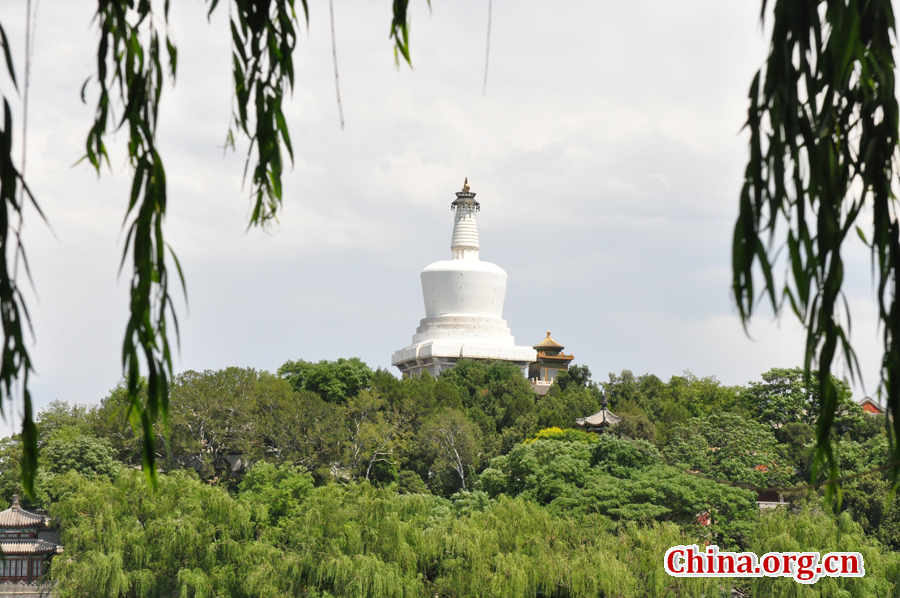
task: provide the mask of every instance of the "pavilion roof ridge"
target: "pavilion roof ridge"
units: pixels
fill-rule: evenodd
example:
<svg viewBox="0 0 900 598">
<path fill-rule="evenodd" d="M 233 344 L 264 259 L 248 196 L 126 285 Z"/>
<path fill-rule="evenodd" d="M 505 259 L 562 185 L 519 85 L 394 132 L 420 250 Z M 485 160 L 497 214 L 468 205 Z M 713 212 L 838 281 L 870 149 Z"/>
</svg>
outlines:
<svg viewBox="0 0 900 598">
<path fill-rule="evenodd" d="M 14 493 L 12 505 L 7 509 L 0 513 L 0 528 L 34 527 L 43 525 L 46 520 L 46 516 L 30 512 L 21 508 L 18 495 Z"/>
</svg>

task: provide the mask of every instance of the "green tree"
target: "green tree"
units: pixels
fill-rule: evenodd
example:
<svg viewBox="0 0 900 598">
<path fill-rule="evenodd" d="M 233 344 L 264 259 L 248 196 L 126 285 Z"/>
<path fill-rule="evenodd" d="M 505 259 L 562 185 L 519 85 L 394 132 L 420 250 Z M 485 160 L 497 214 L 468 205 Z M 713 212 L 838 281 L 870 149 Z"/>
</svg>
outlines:
<svg viewBox="0 0 900 598">
<path fill-rule="evenodd" d="M 90 478 L 99 475 L 114 479 L 122 468 L 122 463 L 116 459 L 117 453 L 107 438 L 95 436 L 93 426 L 96 420 L 96 409 L 80 406 L 73 406 L 61 401 L 55 401 L 37 415 L 37 427 L 42 466 L 36 472 L 33 497 L 24 496 L 24 489 L 21 478 L 21 462 L 23 449 L 22 436 L 17 434 L 0 441 L 0 498 L 7 498 L 14 494 L 19 494 L 25 507 L 47 508 L 55 498 L 52 487 L 56 476 L 71 471 Z"/>
<path fill-rule="evenodd" d="M 59 524 L 67 555 L 65 559 L 54 559 L 52 573 L 62 597 L 100 596 L 111 597 L 140 595 L 157 597 L 177 595 L 195 596 L 213 592 L 223 595 L 255 595 L 246 588 L 261 556 L 252 549 L 253 530 L 250 501 L 233 501 L 224 490 L 203 484 L 187 471 L 160 476 L 157 490 L 151 495 L 138 472 L 126 471 L 114 481 L 92 481 L 72 473 L 56 478 L 56 490 L 60 497 L 51 507 L 51 515 Z"/>
<path fill-rule="evenodd" d="M 363 362 L 356 357 L 348 359 L 340 358 L 335 361 L 323 360 L 317 363 L 301 360 L 285 362 L 278 370 L 278 374 L 289 382 L 296 391 L 304 390 L 313 392 L 329 403 L 342 404 L 362 391 L 371 388 L 374 372 Z"/>
<path fill-rule="evenodd" d="M 284 463 L 278 467 L 266 462 L 257 462 L 247 473 L 239 485 L 240 497 L 251 504 L 255 516 L 261 508 L 265 515 L 257 515 L 261 523 L 277 524 L 278 520 L 292 512 L 300 505 L 301 501 L 311 493 L 313 488 L 312 476 L 296 467 Z"/>
<path fill-rule="evenodd" d="M 651 433 L 651 427 L 641 424 L 642 436 L 655 438 L 663 445 L 669 439 L 669 430 L 672 425 L 685 422 L 694 417 L 704 416 L 715 412 L 743 410 L 739 400 L 741 388 L 722 385 L 714 376 L 700 378 L 687 371 L 681 376 L 673 376 L 667 383 L 650 374 L 636 377 L 631 371 L 625 370 L 619 375 L 610 373 L 608 382 L 601 383 L 604 393 L 608 396 L 611 410 L 618 415 L 634 417 L 636 425 L 645 416 L 653 425 Z"/>
<path fill-rule="evenodd" d="M 843 485 L 841 509 L 849 513 L 862 528 L 867 536 L 876 538 L 884 545 L 895 551 L 900 550 L 900 503 L 892 495 L 890 481 L 883 478 L 880 472 L 852 480 Z"/>
<path fill-rule="evenodd" d="M 13 494 L 18 494 L 24 507 L 48 508 L 52 501 L 50 486 L 54 476 L 48 473 L 46 469 L 42 467 L 36 472 L 34 484 L 34 494 L 30 497 L 25 494 L 21 475 L 22 441 L 20 434 L 0 439 L 0 502 L 6 509 Z"/>
<path fill-rule="evenodd" d="M 284 380 L 275 376 L 268 376 L 260 380 L 261 392 L 256 393 L 253 413 L 251 417 L 254 427 L 253 440 L 245 452 L 252 461 L 268 460 L 299 466 L 312 473 L 318 481 L 330 480 L 332 465 L 340 460 L 347 433 L 345 407 L 325 402 L 317 394 L 306 391 L 294 392 Z"/>
<path fill-rule="evenodd" d="M 130 466 L 138 466 L 142 463 L 141 455 L 142 447 L 139 429 L 135 430 L 131 425 L 128 418 L 130 401 L 127 386 L 122 380 L 115 388 L 111 389 L 108 395 L 101 400 L 91 424 L 91 430 L 96 436 L 108 439 L 116 451 L 116 459 Z M 156 458 L 162 458 L 162 453 L 157 453 Z"/>
<path fill-rule="evenodd" d="M 537 417 L 538 425 L 542 428 L 556 427 L 565 428 L 574 427 L 576 418 L 584 417 L 595 413 L 601 409 L 602 398 L 596 386 L 582 387 L 575 385 L 569 385 L 563 390 L 555 388 L 559 378 L 551 387 L 550 392 L 538 401 L 537 408 Z"/>
<path fill-rule="evenodd" d="M 720 479 L 763 487 L 785 486 L 793 473 L 793 468 L 785 463 L 786 460 L 770 427 L 731 413 L 719 413 L 700 418 L 694 418 L 673 428 L 671 439 L 662 452 L 670 462 L 682 464 L 689 470 Z"/>
<path fill-rule="evenodd" d="M 113 481 L 101 477 L 89 479 L 72 472 L 56 477 L 51 515 L 60 527 L 67 554 L 54 560 L 51 572 L 61 598 L 99 597 L 300 596 L 311 598 L 387 598 L 401 596 L 540 596 L 658 598 L 675 595 L 712 596 L 730 593 L 731 580 L 720 578 L 674 578 L 664 573 L 660 556 L 670 546 L 723 540 L 709 535 L 731 513 L 714 513 L 717 523 L 707 527 L 695 523 L 612 521 L 607 516 L 567 509 L 563 513 L 523 497 L 499 496 L 493 500 L 478 492 L 459 493 L 450 500 L 426 494 L 398 494 L 391 488 L 377 488 L 367 483 L 332 484 L 313 488 L 308 475 L 284 466 L 265 465 L 245 479 L 244 490 L 234 497 L 223 489 L 205 484 L 188 471 L 160 475 L 158 487 L 151 495 L 138 472 L 126 470 Z M 810 508 L 794 513 L 785 510 L 759 515 L 755 506 L 747 508 L 754 522 L 743 538 L 747 548 L 758 551 L 859 550 L 865 557 L 865 578 L 828 579 L 802 590 L 808 596 L 889 596 L 900 568 L 900 555 L 881 548 L 845 514 L 838 518 Z M 580 459 L 598 458 L 593 468 L 606 474 L 610 495 L 625 489 L 629 499 L 666 500 L 678 511 L 708 488 L 669 487 L 668 474 L 654 469 L 653 456 L 609 435 L 605 449 L 592 455 L 591 444 L 543 439 L 531 444 L 532 472 L 544 468 L 561 452 L 574 454 L 569 444 L 589 447 Z M 798 585 L 790 579 L 734 579 L 750 595 L 780 598 L 796 597 Z M 629 464 L 630 482 L 608 475 L 607 465 L 620 460 Z M 615 497 L 599 494 L 602 508 L 614 509 Z M 647 473 L 663 474 L 654 481 Z"/>
<path fill-rule="evenodd" d="M 123 466 L 114 459 L 115 451 L 108 440 L 86 435 L 81 435 L 70 438 L 52 438 L 43 449 L 42 454 L 46 462 L 46 466 L 49 471 L 56 474 L 61 474 L 74 471 L 84 476 L 102 475 L 114 479 Z"/>
<path fill-rule="evenodd" d="M 626 413 L 618 414 L 619 422 L 611 427 L 611 432 L 619 436 L 630 439 L 639 440 L 644 440 L 654 445 L 657 441 L 656 427 L 645 414 L 641 413 L 636 414 Z"/>
<path fill-rule="evenodd" d="M 796 422 L 815 425 L 822 412 L 822 403 L 817 386 L 807 386 L 804 371 L 800 368 L 773 368 L 762 375 L 763 382 L 751 382 L 749 388 L 742 394 L 742 400 L 754 417 L 777 428 Z M 860 407 L 852 398 L 852 392 L 847 384 L 833 377 L 831 384 L 836 394 L 835 410 L 832 427 L 835 433 L 840 434 L 856 429 L 864 425 L 864 415 Z"/>
<path fill-rule="evenodd" d="M 574 364 L 566 370 L 560 371 L 554 381 L 554 385 L 551 387 L 551 391 L 555 388 L 564 391 L 571 387 L 585 389 L 591 386 L 591 374 L 590 369 L 586 366 L 580 366 Z"/>
<path fill-rule="evenodd" d="M 388 371 L 379 369 L 375 374 L 373 381 L 373 390 L 381 395 L 393 409 L 403 413 L 409 418 L 412 426 L 418 428 L 437 411 L 448 409 L 463 410 L 463 404 L 458 389 L 448 381 L 440 378 L 436 379 L 426 374 L 411 377 L 397 378 Z"/>
<path fill-rule="evenodd" d="M 348 430 L 344 463 L 353 478 L 361 477 L 369 480 L 377 463 L 389 464 L 394 468 L 401 443 L 411 417 L 404 412 L 390 409 L 386 400 L 380 394 L 364 391 L 357 396 L 350 399 L 347 405 L 345 424 Z"/>
<path fill-rule="evenodd" d="M 863 442 L 855 442 L 846 435 L 833 441 L 833 450 L 839 474 L 844 475 L 860 474 L 876 467 L 881 467 L 889 463 L 890 443 L 884 435 L 873 437 Z M 823 473 L 818 473 L 821 478 Z"/>
<path fill-rule="evenodd" d="M 52 402 L 40 412 L 37 419 L 38 442 L 41 449 L 52 437 L 70 437 L 91 434 L 93 421 L 96 417 L 95 409 L 77 405 L 71 405 L 65 402 L 57 400 Z"/>
<path fill-rule="evenodd" d="M 530 384 L 523 376 L 520 368 L 511 362 L 461 359 L 454 368 L 441 373 L 440 378 L 456 387 L 463 405 L 468 410 L 477 410 L 484 414 L 482 426 L 489 432 L 492 423 L 496 432 L 513 427 L 521 417 L 533 414 L 536 409 L 535 394 Z"/>
<path fill-rule="evenodd" d="M 422 491 L 427 492 L 426 481 L 443 486 L 444 476 L 433 479 L 431 467 L 434 457 L 432 448 L 420 432 L 425 425 L 437 414 L 445 410 L 462 411 L 463 407 L 458 389 L 445 380 L 425 375 L 398 379 L 389 372 L 379 369 L 375 374 L 373 388 L 386 402 L 386 408 L 405 418 L 407 422 L 397 444 L 396 458 L 392 462 L 398 473 L 401 487 L 409 491 Z"/>
<path fill-rule="evenodd" d="M 257 441 L 259 432 L 252 418 L 261 379 L 272 376 L 268 373 L 247 369 L 232 367 L 221 370 L 207 370 L 203 372 L 186 371 L 175 377 L 171 390 L 169 424 L 170 428 L 168 452 L 170 460 L 180 468 L 191 467 L 198 461 L 218 472 L 229 470 L 230 465 L 226 457 L 244 453 Z"/>
<path fill-rule="evenodd" d="M 664 420 L 679 419 L 685 413 L 692 417 L 704 416 L 714 413 L 739 409 L 739 387 L 732 387 L 724 385 L 714 376 L 700 378 L 686 370 L 682 376 L 673 376 L 662 391 L 660 399 L 660 418 Z M 671 417 L 677 414 L 676 418 Z"/>
<path fill-rule="evenodd" d="M 775 434 L 788 459 L 798 473 L 800 479 L 809 479 L 813 465 L 815 438 L 815 428 L 807 424 L 796 422 L 787 424 L 775 430 Z"/>
<path fill-rule="evenodd" d="M 803 595 L 816 596 L 843 596 L 861 598 L 872 596 L 893 596 L 896 591 L 895 579 L 900 570 L 900 561 L 897 554 L 880 548 L 876 540 L 866 537 L 860 527 L 846 514 L 832 516 L 815 507 L 808 507 L 798 512 L 790 512 L 785 509 L 772 509 L 762 513 L 757 524 L 750 531 L 748 549 L 761 554 L 768 551 L 790 552 L 805 550 L 807 546 L 816 546 L 819 552 L 845 551 L 849 545 L 862 554 L 867 574 L 861 578 L 822 577 L 814 585 L 803 588 Z M 798 584 L 791 579 L 762 577 L 751 580 L 735 580 L 753 596 L 798 596 Z"/>
<path fill-rule="evenodd" d="M 286 381 L 275 375 L 246 368 L 227 368 L 202 372 L 186 371 L 176 377 L 172 386 L 168 439 L 159 430 L 157 459 L 169 469 L 195 468 L 206 479 L 231 477 L 235 459 L 240 456 L 243 461 L 265 459 L 296 464 L 316 471 L 338 451 L 334 430 L 342 430 L 340 412 L 337 406 L 324 405 L 313 393 L 295 393 Z M 129 465 L 140 465 L 140 437 L 135 434 L 127 419 L 128 392 L 120 385 L 104 399 L 92 421 L 92 429 L 95 434 L 111 439 L 120 460 Z"/>
<path fill-rule="evenodd" d="M 448 409 L 433 416 L 424 426 L 420 433 L 431 454 L 431 470 L 436 473 L 450 471 L 458 478 L 460 489 L 467 490 L 466 479 L 470 472 L 477 466 L 480 452 L 479 428 L 461 412 Z"/>
<path fill-rule="evenodd" d="M 624 370 L 619 374 L 609 373 L 607 381 L 599 383 L 604 393 L 608 398 L 610 408 L 618 410 L 626 409 L 632 405 L 644 411 L 650 406 L 649 404 L 658 393 L 658 389 L 664 384 L 655 376 L 648 374 L 644 376 L 636 376 L 629 370 Z"/>
</svg>

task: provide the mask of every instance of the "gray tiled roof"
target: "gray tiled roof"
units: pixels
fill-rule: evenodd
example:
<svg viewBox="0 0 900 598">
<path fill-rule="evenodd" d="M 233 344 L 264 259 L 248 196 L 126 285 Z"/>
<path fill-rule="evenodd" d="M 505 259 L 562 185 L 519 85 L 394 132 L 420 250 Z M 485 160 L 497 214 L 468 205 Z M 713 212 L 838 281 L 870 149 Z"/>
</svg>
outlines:
<svg viewBox="0 0 900 598">
<path fill-rule="evenodd" d="M 600 411 L 588 417 L 576 419 L 576 424 L 580 426 L 591 427 L 598 427 L 604 425 L 613 425 L 619 423 L 619 417 L 610 412 L 608 409 L 605 408 Z"/>
<path fill-rule="evenodd" d="M 21 509 L 17 495 L 13 495 L 13 503 L 10 508 L 0 512 L 0 528 L 9 528 L 32 527 L 41 526 L 45 520 L 44 516 Z"/>
<path fill-rule="evenodd" d="M 59 554 L 63 552 L 63 547 L 52 543 L 41 540 L 21 540 L 23 541 L 4 542 L 0 543 L 3 555 L 24 554 Z"/>
</svg>

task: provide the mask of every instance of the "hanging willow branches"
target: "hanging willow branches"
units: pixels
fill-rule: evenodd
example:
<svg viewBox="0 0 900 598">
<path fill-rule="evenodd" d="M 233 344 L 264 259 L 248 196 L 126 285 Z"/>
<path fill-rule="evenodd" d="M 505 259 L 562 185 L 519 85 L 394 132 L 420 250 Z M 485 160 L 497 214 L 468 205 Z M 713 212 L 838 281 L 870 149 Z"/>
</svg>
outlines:
<svg viewBox="0 0 900 598">
<path fill-rule="evenodd" d="M 97 82 L 100 88 L 94 124 L 87 136 L 86 157 L 99 174 L 104 160 L 109 161 L 104 139 L 109 128 L 126 129 L 128 136 L 127 150 L 134 176 L 126 216 L 127 234 L 121 269 L 130 253 L 132 257 L 132 275 L 130 287 L 131 309 L 123 346 L 123 366 L 130 396 L 129 418 L 136 432 L 141 430 L 144 442 L 143 461 L 145 471 L 154 481 L 156 451 L 153 425 L 161 417 L 165 428 L 168 411 L 168 383 L 173 375 L 167 320 L 170 314 L 177 334 L 177 319 L 171 305 L 163 226 L 167 205 L 167 190 L 164 167 L 155 142 L 159 106 L 165 75 L 161 59 L 160 27 L 165 27 L 168 16 L 168 1 L 161 16 L 153 14 L 150 1 L 124 2 L 100 0 L 96 17 L 101 33 L 97 56 Z M 177 51 L 163 31 L 171 78 L 176 77 Z M 111 109 L 116 98 L 124 106 L 119 122 L 112 122 Z M 140 392 L 142 365 L 146 368 L 147 393 L 143 398 Z"/>
<path fill-rule="evenodd" d="M 23 453 L 23 487 L 32 495 L 37 465 L 37 434 L 28 386 L 29 375 L 33 370 L 31 361 L 25 342 L 24 328 L 30 327 L 29 316 L 18 286 L 15 273 L 20 259 L 27 269 L 27 263 L 19 235 L 26 199 L 41 213 L 13 158 L 13 119 L 7 96 L 2 94 L 3 114 L 0 130 L 0 225 L 0 318 L 3 330 L 3 344 L 0 353 L 0 414 L 14 416 L 10 403 L 17 392 L 21 394 L 23 401 L 23 415 L 22 438 L 24 443 L 32 449 Z M 18 88 L 9 42 L 5 31 L 0 24 L 0 47 L 8 76 L 16 92 Z"/>
<path fill-rule="evenodd" d="M 294 0 L 275 0 L 261 3 L 250 0 L 234 0 L 234 17 L 230 24 L 233 47 L 233 76 L 236 100 L 236 111 L 232 128 L 228 131 L 228 142 L 233 147 L 236 132 L 245 135 L 250 141 L 245 169 L 245 177 L 253 149 L 257 150 L 257 161 L 252 174 L 254 205 L 250 225 L 263 224 L 275 217 L 282 200 L 282 177 L 283 166 L 281 150 L 282 143 L 293 161 L 293 151 L 289 133 L 282 109 L 283 96 L 294 86 L 293 52 L 296 42 Z M 308 26 L 308 8 L 306 0 L 300 0 Z M 211 0 L 210 16 L 220 1 Z M 255 108 L 255 118 L 251 118 L 248 108 Z"/>
<path fill-rule="evenodd" d="M 882 378 L 889 413 L 893 415 L 893 438 L 900 438 L 900 310 L 896 300 L 900 271 L 900 225 L 897 221 L 892 186 L 897 175 L 898 113 L 892 47 L 896 32 L 891 0 L 776 0 L 769 57 L 752 82 L 747 125 L 751 133 L 750 152 L 735 230 L 733 250 L 734 296 L 745 325 L 755 309 L 754 265 L 758 263 L 763 275 L 763 289 L 777 314 L 786 305 L 806 326 L 805 372 L 808 382 L 817 385 L 822 408 L 817 425 L 817 464 L 826 464 L 832 478 L 838 471 L 830 443 L 838 397 L 831 375 L 835 362 L 843 361 L 852 379 L 861 373 L 850 339 L 850 311 L 842 291 L 844 264 L 841 251 L 847 238 L 859 235 L 872 251 L 884 339 Z M 779 283 L 772 273 L 783 254 L 786 262 L 785 282 Z M 859 216 L 872 213 L 872 239 L 864 233 Z M 894 444 L 892 461 L 900 460 L 900 445 Z M 895 481 L 900 475 L 900 464 L 891 469 Z"/>
<path fill-rule="evenodd" d="M 110 161 L 105 139 L 110 132 L 124 131 L 133 180 L 124 222 L 127 233 L 120 269 L 131 266 L 130 315 L 123 341 L 123 367 L 129 395 L 129 421 L 143 440 L 143 465 L 148 478 L 155 482 L 157 451 L 154 428 L 158 422 L 167 429 L 169 383 L 173 377 L 171 335 L 178 336 L 178 321 L 171 303 L 169 257 L 183 289 L 184 281 L 177 258 L 165 240 L 164 223 L 168 200 L 165 170 L 156 140 L 159 109 L 167 76 L 174 82 L 178 63 L 177 47 L 168 33 L 169 0 L 97 0 L 96 23 L 101 33 L 97 49 L 97 72 L 82 87 L 82 100 L 91 82 L 99 89 L 94 122 L 88 134 L 84 157 L 98 172 Z M 234 118 L 226 139 L 233 148 L 237 138 L 249 140 L 245 176 L 251 173 L 253 210 L 248 226 L 264 225 L 276 217 L 282 201 L 283 148 L 293 161 L 293 147 L 283 111 L 283 101 L 295 87 L 293 55 L 296 46 L 298 21 L 294 0 L 230 0 L 234 97 Z M 23 400 L 23 481 L 26 492 L 31 496 L 37 463 L 37 445 L 27 378 L 33 367 L 23 337 L 28 314 L 12 273 L 17 259 L 25 259 L 16 226 L 21 220 L 24 197 L 34 201 L 12 158 L 12 113 L 4 95 L 4 117 L 0 131 L 0 247 L 4 256 L 0 268 L 0 311 L 3 327 L 3 346 L 0 367 L 0 412 L 8 404 L 18 383 Z M 409 64 L 408 0 L 394 0 L 390 33 L 399 65 L 399 55 Z M 0 25 L 3 61 L 14 88 L 18 91 L 10 46 Z M 309 18 L 307 0 L 299 0 L 308 26 Z M 209 0 L 211 16 L 220 0 Z"/>
</svg>

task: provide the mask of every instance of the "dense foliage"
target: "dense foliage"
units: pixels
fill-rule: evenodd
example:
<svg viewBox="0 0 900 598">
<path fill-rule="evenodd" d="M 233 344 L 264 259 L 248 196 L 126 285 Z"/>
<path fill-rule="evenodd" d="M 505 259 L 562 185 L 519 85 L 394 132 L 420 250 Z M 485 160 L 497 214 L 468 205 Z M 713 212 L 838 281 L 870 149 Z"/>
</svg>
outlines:
<svg viewBox="0 0 900 598">
<path fill-rule="evenodd" d="M 62 597 L 453 596 L 726 596 L 732 586 L 756 596 L 794 596 L 801 588 L 792 580 L 674 579 L 662 572 L 662 555 L 670 545 L 715 543 L 725 550 L 859 550 L 865 555 L 865 579 L 826 579 L 802 591 L 811 596 L 900 596 L 900 502 L 891 499 L 889 477 L 869 470 L 885 463 L 890 452 L 883 417 L 862 414 L 846 389 L 845 409 L 833 440 L 841 474 L 864 474 L 844 484 L 841 503 L 823 501 L 822 490 L 790 490 L 808 481 L 817 438 L 808 416 L 816 401 L 797 390 L 800 370 L 773 370 L 747 387 L 731 387 L 686 373 L 666 381 L 625 371 L 597 386 L 583 366 L 539 399 L 514 365 L 467 361 L 437 378 L 400 379 L 350 358 L 333 362 L 287 362 L 278 375 L 242 368 L 182 373 L 172 381 L 169 438 L 156 438 L 161 473 L 157 489 L 149 488 L 139 473 L 142 446 L 127 418 L 128 390 L 119 386 L 93 408 L 53 403 L 39 416 L 37 435 L 42 457 L 32 506 L 48 509 L 61 531 L 66 553 L 54 560 L 51 574 Z M 20 490 L 21 441 L 14 437 L 0 442 L 0 499 Z M 622 422 L 600 435 L 576 429 L 574 419 L 600 410 L 604 392 Z M 790 507 L 760 514 L 753 486 L 780 487 Z"/>
<path fill-rule="evenodd" d="M 712 578 L 671 578 L 662 571 L 662 556 L 669 545 L 702 542 L 704 532 L 670 523 L 616 524 L 599 514 L 557 513 L 523 497 L 488 500 L 462 492 L 447 499 L 428 494 L 399 494 L 392 488 L 375 489 L 369 483 L 312 487 L 310 475 L 269 468 L 235 495 L 203 483 L 187 472 L 161 476 L 159 489 L 151 494 L 137 472 L 125 472 L 113 482 L 105 479 L 90 480 L 73 473 L 56 479 L 54 512 L 62 527 L 68 553 L 53 563 L 60 597 L 141 596 L 227 596 L 232 598 L 342 596 L 357 598 L 455 596 L 599 596 L 642 597 L 727 595 L 732 580 Z M 797 514 L 771 513 L 756 520 L 746 544 L 761 553 L 769 549 L 796 550 L 812 545 L 825 550 L 852 547 L 865 555 L 866 578 L 826 579 L 805 591 L 804 596 L 888 596 L 900 570 L 898 554 L 885 553 L 846 515 L 837 518 L 809 508 Z M 755 596 L 793 596 L 798 587 L 791 579 L 758 579 L 741 585 Z"/>
<path fill-rule="evenodd" d="M 548 507 L 548 511 L 562 515 L 577 513 L 604 515 L 616 522 L 673 521 L 698 532 L 702 515 L 711 514 L 709 531 L 719 537 L 723 547 L 737 545 L 745 536 L 748 522 L 752 521 L 757 510 L 753 493 L 709 480 L 662 463 L 658 451 L 643 441 L 628 441 L 607 434 L 588 442 L 548 439 L 518 445 L 508 454 L 494 459 L 480 477 L 481 486 L 492 496 L 518 496 Z"/>
<path fill-rule="evenodd" d="M 673 430 L 672 437 L 664 452 L 671 462 L 683 464 L 689 470 L 719 479 L 724 479 L 762 487 L 785 487 L 793 472 L 783 456 L 783 448 L 779 447 L 772 428 L 764 424 L 750 421 L 734 413 L 722 412 L 699 418 L 693 418 L 688 422 L 677 425 Z"/>
</svg>

